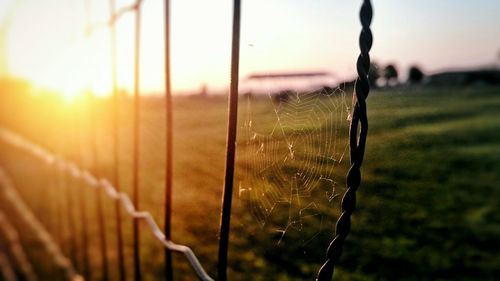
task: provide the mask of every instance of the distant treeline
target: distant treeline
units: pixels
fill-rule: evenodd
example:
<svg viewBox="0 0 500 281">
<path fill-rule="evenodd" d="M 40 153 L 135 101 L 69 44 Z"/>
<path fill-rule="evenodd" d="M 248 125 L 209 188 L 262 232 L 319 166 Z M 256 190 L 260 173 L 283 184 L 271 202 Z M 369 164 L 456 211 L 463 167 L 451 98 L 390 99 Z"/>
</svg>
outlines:
<svg viewBox="0 0 500 281">
<path fill-rule="evenodd" d="M 500 69 L 486 69 L 464 70 L 453 70 L 440 72 L 428 75 L 417 66 L 411 66 L 408 70 L 407 75 L 405 79 L 401 79 L 398 69 L 392 64 L 382 67 L 375 63 L 372 63 L 369 74 L 370 83 L 372 88 L 385 88 L 416 85 L 427 86 L 460 87 L 469 86 L 492 85 L 500 85 Z M 337 88 L 347 91 L 353 90 L 356 80 L 351 80 L 340 83 Z"/>
</svg>

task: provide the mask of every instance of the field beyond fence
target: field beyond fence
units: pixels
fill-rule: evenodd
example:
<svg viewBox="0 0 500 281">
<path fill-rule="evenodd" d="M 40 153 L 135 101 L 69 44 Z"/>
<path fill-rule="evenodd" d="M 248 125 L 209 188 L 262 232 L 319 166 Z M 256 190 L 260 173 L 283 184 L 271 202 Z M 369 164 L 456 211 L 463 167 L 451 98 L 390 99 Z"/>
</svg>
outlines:
<svg viewBox="0 0 500 281">
<path fill-rule="evenodd" d="M 370 128 L 367 150 L 363 167 L 363 182 L 358 193 L 358 206 L 353 218 L 353 226 L 337 271 L 336 280 L 495 280 L 500 274 L 500 192 L 498 188 L 500 165 L 500 97 L 498 88 L 480 87 L 471 89 L 417 88 L 391 92 L 374 91 L 368 100 Z M 264 130 L 273 130 L 279 116 L 274 109 L 285 110 L 290 103 L 276 104 L 268 97 L 241 96 L 237 153 L 236 179 L 229 260 L 229 280 L 313 280 L 324 258 L 324 250 L 331 239 L 340 207 L 340 196 L 344 190 L 347 159 L 336 164 L 328 179 L 335 179 L 335 192 L 312 192 L 299 198 L 308 204 L 297 210 L 288 208 L 266 213 L 261 210 L 271 199 L 246 198 L 241 183 L 258 174 L 253 169 L 280 153 L 268 150 L 257 160 L 248 153 L 248 121 Z M 209 274 L 215 275 L 220 203 L 223 180 L 227 99 L 220 96 L 174 97 L 174 174 L 172 239 L 192 248 Z M 2 108 L 0 126 L 58 155 L 76 162 L 104 178 L 112 178 L 112 152 L 110 100 L 85 97 L 72 103 L 48 94 L 34 96 L 8 92 L 0 88 Z M 99 249 L 95 196 L 93 190 L 70 178 L 61 179 L 62 185 L 53 181 L 58 172 L 0 138 L 0 166 L 10 178 L 22 198 L 55 239 L 80 272 L 84 266 L 79 202 L 86 202 L 89 225 L 88 231 L 91 280 L 98 280 L 102 273 Z M 163 222 L 165 146 L 164 102 L 161 97 L 141 97 L 140 144 L 140 209 L 151 213 L 157 222 Z M 0 196 L 1 209 L 19 231 L 21 243 L 40 280 L 55 280 L 62 276 L 20 219 L 1 191 Z M 123 191 L 131 194 L 131 101 L 126 95 L 120 98 L 119 173 Z M 142 266 L 145 280 L 163 280 L 163 248 L 141 223 Z M 115 228 L 111 200 L 104 199 L 110 278 L 116 280 L 116 244 L 112 234 Z M 132 277 L 132 220 L 123 213 L 123 222 L 127 276 Z M 196 280 L 195 275 L 183 256 L 175 254 L 174 259 L 175 280 Z M 334 136 L 340 152 L 347 144 L 347 116 L 335 111 L 331 120 L 337 120 L 339 133 Z M 297 172 L 307 159 L 298 157 L 292 166 L 279 167 L 284 174 Z M 307 127 L 300 128 L 312 136 L 321 135 L 332 128 L 327 126 Z M 350 98 L 340 95 L 324 98 L 341 107 L 350 105 Z M 251 178 L 254 188 L 268 184 L 272 188 L 272 174 L 264 178 Z M 263 146 L 283 141 L 278 133 L 271 139 L 261 139 Z M 60 194 L 68 194 L 74 204 L 55 204 L 64 201 Z M 313 151 L 325 143 L 311 142 L 309 149 Z M 329 103 L 320 100 L 324 112 L 329 112 Z M 300 213 L 300 226 L 294 218 L 294 212 Z M 90 102 L 96 112 L 88 113 Z M 5 236 L 0 234 L 0 242 L 5 243 Z"/>
</svg>

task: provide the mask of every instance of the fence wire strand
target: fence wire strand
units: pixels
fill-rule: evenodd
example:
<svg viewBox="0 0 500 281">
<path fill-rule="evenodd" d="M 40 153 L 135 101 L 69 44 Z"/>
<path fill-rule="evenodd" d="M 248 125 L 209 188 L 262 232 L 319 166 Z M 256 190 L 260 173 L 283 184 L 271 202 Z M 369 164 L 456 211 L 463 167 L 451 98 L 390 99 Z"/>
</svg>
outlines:
<svg viewBox="0 0 500 281">
<path fill-rule="evenodd" d="M 165 0 L 164 4 L 165 34 L 165 86 L 166 128 L 166 154 L 165 187 L 165 214 L 164 229 L 165 235 L 168 240 L 171 240 L 171 224 L 172 202 L 173 174 L 173 110 L 171 84 L 171 71 L 170 48 L 170 32 L 171 28 L 170 13 L 170 0 Z M 165 279 L 169 281 L 173 279 L 173 268 L 171 251 L 167 249 L 165 251 Z"/>
<path fill-rule="evenodd" d="M 137 0 L 134 11 L 135 15 L 135 35 L 134 58 L 134 76 L 133 123 L 133 172 L 132 195 L 133 203 L 138 209 L 139 205 L 139 174 L 140 140 L 139 124 L 140 112 L 140 51 L 141 43 L 140 45 L 141 33 L 141 11 L 140 7 L 141 1 Z M 133 250 L 134 272 L 134 280 L 138 281 L 142 280 L 140 254 L 140 237 L 139 220 L 134 218 L 133 223 Z"/>
</svg>

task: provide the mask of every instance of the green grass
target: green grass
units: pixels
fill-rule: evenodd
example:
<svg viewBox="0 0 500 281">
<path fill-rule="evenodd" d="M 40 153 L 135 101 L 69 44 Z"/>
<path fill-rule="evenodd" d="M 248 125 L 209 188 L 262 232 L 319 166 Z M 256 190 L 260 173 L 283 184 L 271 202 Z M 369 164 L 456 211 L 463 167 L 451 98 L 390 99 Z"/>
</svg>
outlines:
<svg viewBox="0 0 500 281">
<path fill-rule="evenodd" d="M 368 101 L 370 126 L 366 154 L 362 169 L 363 181 L 358 193 L 357 209 L 353 217 L 353 223 L 336 276 L 336 280 L 494 280 L 500 276 L 500 193 L 500 88 L 477 88 L 473 89 L 417 89 L 389 92 L 373 92 Z M 245 129 L 248 100 L 241 98 L 237 170 L 230 250 L 230 280 L 312 280 L 324 258 L 340 208 L 340 195 L 330 201 L 326 200 L 327 184 L 319 182 L 304 202 L 317 202 L 316 208 L 303 210 L 301 226 L 293 223 L 283 236 L 280 226 L 286 225 L 290 217 L 295 218 L 299 207 L 290 209 L 288 204 L 278 204 L 263 226 L 252 214 L 252 200 L 239 198 L 239 183 L 247 171 L 254 172 L 256 160 L 247 153 Z M 191 246 L 211 275 L 215 274 L 218 226 L 223 179 L 227 100 L 221 97 L 176 97 L 175 105 L 173 240 Z M 3 110 L 3 124 L 43 145 L 91 167 L 89 124 L 77 118 L 72 121 L 67 112 L 83 114 L 83 110 L 66 105 L 43 104 L 40 99 L 31 103 L 23 102 Z M 151 212 L 159 222 L 163 222 L 164 126 L 163 101 L 153 98 L 143 100 L 141 123 L 141 195 L 140 208 Z M 61 199 L 54 191 L 65 187 L 50 186 L 43 166 L 21 152 L 12 150 L 2 144 L 1 164 L 11 175 L 28 202 L 53 232 L 57 234 L 56 202 Z M 105 177 L 111 177 L 112 162 L 110 114 L 107 101 L 99 101 L 95 115 L 98 134 L 98 171 Z M 120 137 L 120 170 L 122 189 L 131 192 L 131 126 L 129 101 L 123 100 Z M 161 280 L 163 250 L 142 226 L 142 257 L 146 280 Z M 252 122 L 263 132 L 270 132 L 278 120 L 268 97 L 251 100 Z M 113 216 L 111 203 L 107 201 L 107 227 L 112 275 L 116 276 L 116 265 Z M 175 255 L 176 280 L 195 280 L 194 276 L 182 256 Z M 348 156 L 336 166 L 330 176 L 336 180 L 338 194 L 343 193 Z M 90 251 L 96 278 L 99 265 L 96 225 L 92 222 Z M 91 221 L 96 222 L 92 190 L 81 192 L 79 188 L 70 188 L 75 198 L 87 198 Z M 299 157 L 282 168 L 282 172 L 289 178 L 303 165 L 304 158 Z M 346 116 L 334 115 L 342 122 L 337 140 L 340 148 L 347 145 Z M 125 230 L 127 262 L 131 266 L 131 222 L 125 219 Z M 274 174 L 268 172 L 264 178 L 252 179 L 256 189 L 277 182 Z M 30 256 L 41 273 L 50 275 L 40 254 L 31 252 Z M 325 126 L 299 127 L 313 137 L 330 127 Z M 67 225 L 63 225 L 61 242 L 69 254 Z M 280 144 L 285 143 L 282 135 L 276 134 L 272 140 Z M 350 102 L 350 98 L 337 98 L 336 103 Z M 132 267 L 128 265 L 127 274 L 132 277 Z M 26 233 L 24 243 L 32 243 Z M 33 112 L 39 112 L 38 118 L 33 118 Z M 325 145 L 313 141 L 313 146 Z"/>
</svg>

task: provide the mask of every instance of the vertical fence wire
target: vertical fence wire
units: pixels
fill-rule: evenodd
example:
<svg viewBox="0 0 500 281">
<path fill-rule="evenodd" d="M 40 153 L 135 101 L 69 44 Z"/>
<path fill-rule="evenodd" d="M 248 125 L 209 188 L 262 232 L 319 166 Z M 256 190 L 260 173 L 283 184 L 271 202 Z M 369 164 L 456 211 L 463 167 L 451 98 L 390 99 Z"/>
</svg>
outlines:
<svg viewBox="0 0 500 281">
<path fill-rule="evenodd" d="M 239 64 L 240 34 L 241 8 L 241 0 L 234 0 L 233 12 L 232 35 L 231 68 L 228 119 L 228 124 L 226 146 L 225 175 L 222 204 L 220 227 L 220 231 L 217 272 L 218 272 L 218 280 L 223 281 L 227 281 L 227 267 L 229 240 L 230 224 L 231 211 L 234 177 L 237 121 L 238 97 Z"/>
<path fill-rule="evenodd" d="M 79 268 L 76 262 L 77 258 L 76 233 L 76 227 L 74 217 L 74 213 L 73 206 L 74 204 L 72 190 L 72 179 L 69 175 L 65 173 L 61 173 L 61 184 L 63 196 L 62 195 L 63 219 L 63 225 L 66 225 L 66 235 L 63 239 L 67 247 L 68 252 L 68 256 L 71 261 L 75 266 L 75 268 Z M 63 141 L 61 148 L 62 152 L 61 154 L 63 158 L 69 159 L 73 158 L 72 157 L 70 148 L 73 135 L 70 133 L 70 136 L 69 140 Z M 65 122 L 61 120 L 62 121 L 60 125 L 63 132 L 67 133 L 72 132 L 70 126 L 71 122 Z"/>
<path fill-rule="evenodd" d="M 141 13 L 140 0 L 137 0 L 135 8 L 135 33 L 134 68 L 134 95 L 133 126 L 133 191 L 132 198 L 134 206 L 139 210 L 139 155 L 140 133 L 139 129 L 140 107 L 140 45 Z M 133 223 L 133 233 L 134 279 L 137 281 L 141 281 L 140 258 L 140 243 L 139 220 L 134 218 Z"/>
<path fill-rule="evenodd" d="M 62 245 L 61 240 L 59 236 L 61 232 L 60 227 L 60 217 L 59 202 L 58 198 L 59 194 L 58 190 L 57 171 L 54 167 L 48 167 L 49 178 L 50 182 L 49 183 L 50 190 L 51 196 L 50 195 L 51 201 L 50 200 L 51 208 L 51 215 L 52 217 L 50 230 L 52 235 L 59 245 Z"/>
<path fill-rule="evenodd" d="M 96 210 L 98 218 L 98 229 L 100 253 L 101 257 L 102 275 L 102 280 L 105 281 L 109 280 L 109 274 L 108 257 L 107 246 L 106 231 L 105 229 L 106 225 L 104 213 L 102 193 L 102 189 L 96 189 L 95 193 L 96 201 Z"/>
<path fill-rule="evenodd" d="M 106 233 L 106 224 L 101 192 L 101 189 L 95 189 L 94 193 L 96 217 L 97 219 L 97 228 L 98 244 L 101 262 L 101 280 L 108 281 L 109 279 L 108 259 Z M 98 166 L 99 161 L 97 148 L 98 138 L 95 115 L 96 115 L 96 101 L 91 91 L 90 85 L 86 94 L 87 107 L 87 117 L 86 119 L 88 123 L 88 139 L 90 146 L 90 154 L 91 156 L 89 165 L 89 169 L 95 176 L 100 176 L 101 172 Z M 85 0 L 86 18 L 86 31 L 85 35 L 89 41 L 90 40 L 91 30 L 91 0 Z"/>
<path fill-rule="evenodd" d="M 60 188 L 60 183 L 59 170 L 55 167 L 49 167 L 50 175 L 51 179 L 52 177 L 53 197 L 53 203 L 52 201 L 53 206 L 54 216 L 53 235 L 56 242 L 60 245 L 62 250 L 63 243 L 62 238 L 63 229 L 62 222 L 62 208 L 60 199 L 61 195 Z M 52 135 L 56 135 L 58 132 L 58 124 L 54 120 L 50 125 Z M 56 113 L 53 113 L 52 117 L 56 120 Z M 56 147 L 60 147 L 59 145 Z"/>
<path fill-rule="evenodd" d="M 56 238 L 61 246 L 61 250 L 64 252 L 65 248 L 67 248 L 65 233 L 66 233 L 65 221 L 64 212 L 64 200 L 65 196 L 64 189 L 63 175 L 61 171 L 55 167 L 56 185 L 57 190 L 56 195 L 57 202 L 56 207 L 56 212 L 58 216 L 57 221 L 57 234 Z"/>
<path fill-rule="evenodd" d="M 81 244 L 81 270 L 83 277 L 90 280 L 91 279 L 90 274 L 91 274 L 89 256 L 89 237 L 87 207 L 87 189 L 83 187 L 84 183 L 78 179 L 76 179 L 74 188 L 78 189 L 77 190 L 78 196 L 78 204 L 80 224 Z M 77 155 L 77 161 L 82 167 L 86 166 L 83 160 L 85 151 L 84 149 L 83 142 L 84 139 L 82 129 L 81 129 L 75 133 L 77 135 L 76 144 L 78 148 Z M 84 111 L 77 111 L 77 122 L 75 122 L 75 128 L 84 128 Z"/>
<path fill-rule="evenodd" d="M 78 268 L 77 259 L 76 227 L 74 217 L 73 205 L 74 205 L 71 180 L 67 174 L 64 174 L 63 176 L 65 184 L 63 188 L 65 189 L 66 200 L 66 216 L 68 228 L 69 256 L 76 268 Z"/>
<path fill-rule="evenodd" d="M 358 77 L 356 81 L 354 93 L 355 101 L 349 134 L 350 156 L 351 166 L 348 172 L 346 181 L 347 189 L 341 203 L 341 213 L 336 225 L 335 236 L 327 250 L 327 259 L 320 269 L 317 277 L 317 281 L 328 281 L 332 280 L 335 266 L 339 261 L 342 251 L 344 242 L 351 228 L 351 216 L 354 211 L 356 202 L 356 192 L 360 185 L 361 181 L 361 167 L 363 160 L 368 129 L 368 122 L 366 104 L 366 100 L 370 90 L 370 86 L 368 76 L 370 65 L 370 57 L 369 52 L 371 49 L 373 41 L 373 36 L 370 27 L 373 15 L 372 5 L 370 0 L 364 0 L 360 12 L 360 18 L 362 26 L 362 30 L 359 39 L 360 54 L 357 61 L 357 67 Z"/>
<path fill-rule="evenodd" d="M 78 186 L 76 187 L 80 189 L 79 207 L 80 209 L 81 229 L 81 233 L 82 239 L 81 243 L 82 253 L 81 260 L 82 258 L 82 272 L 83 276 L 87 279 L 91 279 L 91 273 L 89 255 L 89 242 L 88 223 L 87 208 L 86 199 L 87 201 L 86 190 L 88 189 L 81 187 L 82 183 L 78 181 Z"/>
<path fill-rule="evenodd" d="M 102 275 L 102 280 L 105 281 L 109 280 L 109 269 L 108 262 L 107 243 L 105 226 L 106 225 L 103 206 L 102 189 L 96 189 L 95 193 L 96 201 L 96 210 L 98 218 L 98 229 L 100 252 L 101 257 Z"/>
<path fill-rule="evenodd" d="M 99 240 L 99 247 L 101 259 L 102 275 L 102 280 L 105 281 L 109 280 L 109 273 L 106 232 L 106 222 L 104 213 L 102 193 L 102 189 L 95 189 L 96 212 L 97 220 L 97 228 Z M 90 164 L 91 170 L 96 176 L 100 176 L 101 172 L 98 165 L 99 161 L 97 149 L 97 143 L 98 137 L 95 118 L 96 110 L 95 111 L 96 104 L 90 92 L 88 95 L 88 112 L 90 127 L 89 135 L 91 148 L 91 159 L 92 163 Z"/>
<path fill-rule="evenodd" d="M 170 0 L 165 0 L 164 4 L 165 32 L 165 85 L 166 135 L 166 151 L 165 196 L 165 216 L 164 227 L 165 237 L 167 240 L 171 240 L 171 213 L 172 209 L 173 167 L 173 108 L 172 101 L 171 82 L 170 37 L 171 24 L 170 13 Z M 165 279 L 169 281 L 173 281 L 172 252 L 167 248 L 165 248 Z"/>
<path fill-rule="evenodd" d="M 95 131 L 93 129 L 93 119 L 91 107 L 93 106 L 90 94 L 90 88 L 88 86 L 84 101 L 86 105 L 82 111 L 81 116 L 81 127 L 86 129 L 88 136 L 87 140 L 92 154 L 91 156 L 94 156 L 98 153 L 94 151 L 96 145 L 94 135 Z M 87 196 L 81 196 L 85 199 L 81 199 L 81 208 L 84 212 L 82 217 L 82 221 L 85 221 L 84 230 L 84 243 L 82 243 L 82 248 L 83 246 L 85 252 L 83 257 L 84 269 L 85 269 L 84 274 L 85 278 L 91 279 L 91 266 L 90 259 L 89 255 L 90 247 L 88 240 L 87 211 L 86 200 L 90 199 L 89 198 L 87 193 L 84 192 L 82 193 Z M 91 9 L 91 0 L 85 0 L 85 25 L 87 32 L 89 27 L 91 18 L 90 19 Z M 92 161 L 94 160 L 93 157 L 91 161 L 92 162 L 88 163 L 90 170 L 94 169 Z M 89 41 L 91 33 L 85 32 L 85 35 Z M 84 147 L 81 147 L 82 151 L 82 157 L 84 157 L 85 153 Z"/>
<path fill-rule="evenodd" d="M 82 188 L 82 182 L 78 179 L 72 177 L 68 192 L 69 192 L 71 200 L 70 204 L 73 212 L 72 216 L 75 221 L 74 224 L 75 234 L 78 233 L 75 237 L 75 252 L 74 263 L 85 278 L 90 279 L 89 274 L 88 238 L 88 227 L 86 204 L 86 189 Z M 70 147 L 74 150 L 70 152 L 76 164 L 77 163 L 83 167 L 83 145 L 82 141 L 83 131 L 83 125 L 81 116 L 82 112 L 74 105 L 70 105 L 73 106 L 71 115 L 69 118 L 69 124 L 71 132 L 71 136 Z M 80 128 L 79 130 L 75 130 L 75 128 Z"/>
<path fill-rule="evenodd" d="M 117 76 L 117 46 L 116 37 L 115 4 L 115 0 L 110 0 L 109 5 L 111 21 L 110 23 L 111 47 L 112 77 L 112 84 L 113 98 L 112 107 L 113 115 L 112 119 L 113 141 L 113 177 L 115 186 L 117 191 L 121 191 L 121 188 L 119 172 L 119 129 L 118 125 L 119 121 L 119 114 L 118 109 L 119 98 Z M 118 279 L 121 281 L 126 281 L 126 275 L 123 242 L 123 234 L 121 216 L 121 207 L 119 202 L 115 201 L 115 210 L 116 238 L 118 257 Z"/>
<path fill-rule="evenodd" d="M 82 191 L 85 196 L 81 199 L 81 209 L 84 210 L 84 214 L 82 216 L 82 221 L 85 228 L 84 233 L 85 236 L 82 245 L 84 253 L 83 255 L 84 273 L 84 277 L 90 280 L 92 272 L 89 254 L 89 234 L 88 221 L 86 201 L 89 197 L 88 192 Z M 85 102 L 80 115 L 80 120 L 82 127 L 84 127 L 88 137 L 88 139 L 84 138 L 84 136 L 80 133 L 81 147 L 81 155 L 82 159 L 85 157 L 85 150 L 83 145 L 82 147 L 83 140 L 86 140 L 89 146 L 93 148 L 93 137 L 90 124 L 89 115 L 90 111 L 88 107 L 91 105 L 90 100 L 90 87 L 88 87 L 84 97 L 85 98 L 84 102 Z M 90 19 L 91 11 L 91 4 L 90 0 L 85 0 L 85 27 L 89 26 L 91 18 Z M 88 32 L 85 32 L 85 35 L 88 41 L 90 37 Z M 93 169 L 91 161 L 90 163 L 86 163 L 90 169 Z M 82 166 L 84 165 L 83 160 L 82 162 Z"/>
</svg>

